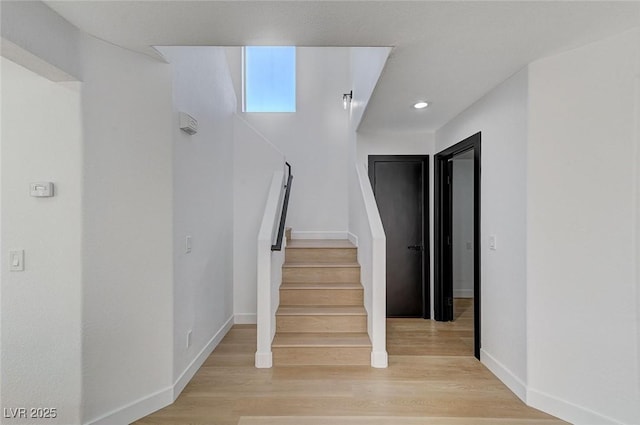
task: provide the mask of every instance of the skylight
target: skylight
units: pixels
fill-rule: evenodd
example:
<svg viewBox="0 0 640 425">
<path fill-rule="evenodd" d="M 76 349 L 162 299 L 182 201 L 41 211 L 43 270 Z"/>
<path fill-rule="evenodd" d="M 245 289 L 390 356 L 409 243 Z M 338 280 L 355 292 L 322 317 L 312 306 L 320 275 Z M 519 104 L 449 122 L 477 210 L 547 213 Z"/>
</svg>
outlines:
<svg viewBox="0 0 640 425">
<path fill-rule="evenodd" d="M 296 51 L 294 46 L 245 46 L 244 51 L 244 112 L 296 112 Z"/>
</svg>

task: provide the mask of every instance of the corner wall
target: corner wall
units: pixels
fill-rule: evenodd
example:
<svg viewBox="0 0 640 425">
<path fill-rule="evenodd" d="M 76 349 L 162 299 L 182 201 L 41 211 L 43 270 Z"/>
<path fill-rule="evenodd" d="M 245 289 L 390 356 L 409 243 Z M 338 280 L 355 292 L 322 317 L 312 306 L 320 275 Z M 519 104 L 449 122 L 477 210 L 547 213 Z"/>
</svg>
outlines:
<svg viewBox="0 0 640 425">
<path fill-rule="evenodd" d="M 79 83 L 55 83 L 1 57 L 2 142 L 0 152 L 2 218 L 0 240 L 1 263 L 0 358 L 2 424 L 26 423 L 35 419 L 8 419 L 6 409 L 46 407 L 56 409 L 54 419 L 40 419 L 53 425 L 79 423 L 81 414 L 81 327 L 82 249 L 81 244 L 82 196 L 82 140 L 81 89 Z M 29 195 L 30 182 L 50 181 L 54 183 L 54 198 L 36 198 Z M 9 250 L 25 250 L 24 272 L 9 272 Z M 28 410 L 24 417 L 31 418 Z"/>
<path fill-rule="evenodd" d="M 528 73 L 526 69 L 517 73 L 436 132 L 436 152 L 440 152 L 481 130 L 481 227 L 481 359 L 514 393 L 524 400 L 526 396 L 527 366 L 526 290 L 526 193 L 528 86 Z M 489 234 L 497 237 L 497 251 L 490 250 L 488 244 Z"/>
<path fill-rule="evenodd" d="M 640 88 L 640 28 L 541 60 L 510 78 L 437 132 L 436 140 L 438 152 L 477 131 L 482 131 L 482 361 L 521 398 L 530 405 L 577 424 L 635 424 L 640 422 L 640 394 L 638 252 L 639 205 L 638 178 Z M 489 233 L 498 236 L 497 251 L 489 251 L 486 242 Z"/>
<path fill-rule="evenodd" d="M 576 423 L 593 424 L 617 423 L 640 424 L 640 377 L 638 367 L 638 287 L 637 240 L 633 230 L 640 226 L 640 211 L 637 204 L 639 143 L 637 129 L 639 106 L 635 88 L 640 72 L 640 28 L 552 57 L 539 60 L 530 65 L 529 147 L 528 152 L 528 290 L 527 295 L 529 400 L 532 405 Z"/>
<path fill-rule="evenodd" d="M 154 59 L 116 47 L 88 36 L 82 36 L 84 136 L 83 199 L 83 302 L 82 325 L 84 423 L 125 423 L 171 402 L 173 321 L 172 194 L 172 119 L 170 66 Z"/>
<path fill-rule="evenodd" d="M 234 244 L 233 225 L 233 121 L 236 108 L 236 101 L 223 48 L 211 47 L 163 47 L 158 49 L 171 63 L 173 87 L 173 109 L 171 119 L 173 126 L 172 166 L 173 170 L 173 323 L 173 366 L 174 398 L 178 396 L 186 384 L 233 324 L 233 248 Z M 198 134 L 189 135 L 179 129 L 179 112 L 186 112 L 198 121 Z M 186 236 L 191 236 L 191 252 L 186 251 Z"/>
</svg>

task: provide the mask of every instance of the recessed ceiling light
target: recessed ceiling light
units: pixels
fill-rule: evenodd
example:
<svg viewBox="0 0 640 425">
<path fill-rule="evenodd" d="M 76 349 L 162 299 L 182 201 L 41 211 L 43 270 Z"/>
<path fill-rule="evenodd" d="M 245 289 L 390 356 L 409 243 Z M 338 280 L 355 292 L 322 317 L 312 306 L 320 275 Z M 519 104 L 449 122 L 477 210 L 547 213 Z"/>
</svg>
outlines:
<svg viewBox="0 0 640 425">
<path fill-rule="evenodd" d="M 420 101 L 416 103 L 412 106 L 416 109 L 421 109 L 426 108 L 429 104 L 425 101 Z"/>
</svg>

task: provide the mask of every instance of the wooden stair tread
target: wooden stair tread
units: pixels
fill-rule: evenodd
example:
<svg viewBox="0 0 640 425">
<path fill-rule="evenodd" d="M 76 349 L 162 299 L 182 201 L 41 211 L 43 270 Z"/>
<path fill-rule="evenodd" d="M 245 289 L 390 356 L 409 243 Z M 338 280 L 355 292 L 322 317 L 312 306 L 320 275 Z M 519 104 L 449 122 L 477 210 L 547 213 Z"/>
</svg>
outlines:
<svg viewBox="0 0 640 425">
<path fill-rule="evenodd" d="M 280 305 L 276 314 L 276 333 L 272 342 L 274 365 L 370 365 L 372 345 L 367 332 L 367 312 L 363 305 L 364 289 L 361 284 L 361 269 L 357 257 L 357 247 L 346 239 L 321 240 L 295 239 L 287 241 L 284 263 L 282 267 L 282 282 L 279 289 Z"/>
<path fill-rule="evenodd" d="M 273 347 L 372 347 L 367 333 L 291 333 L 282 333 L 276 334 L 272 344 Z"/>
<path fill-rule="evenodd" d="M 348 315 L 357 316 L 366 315 L 366 311 L 363 306 L 280 306 L 276 314 L 280 316 L 301 315 L 314 315 L 337 316 Z"/>
<path fill-rule="evenodd" d="M 315 239 L 293 239 L 288 242 L 286 247 L 287 249 L 306 248 L 343 248 L 356 249 L 355 245 L 352 244 L 349 240 L 343 239 L 333 239 L 329 240 L 321 239 L 313 240 Z"/>
<path fill-rule="evenodd" d="M 287 263 L 285 262 L 282 267 L 285 268 L 358 268 L 360 267 L 359 263 L 355 262 L 333 263 L 301 263 L 303 262 Z"/>
<path fill-rule="evenodd" d="M 283 282 L 280 287 L 281 290 L 351 290 L 356 290 L 363 289 L 362 285 L 358 283 L 325 282 Z"/>
</svg>

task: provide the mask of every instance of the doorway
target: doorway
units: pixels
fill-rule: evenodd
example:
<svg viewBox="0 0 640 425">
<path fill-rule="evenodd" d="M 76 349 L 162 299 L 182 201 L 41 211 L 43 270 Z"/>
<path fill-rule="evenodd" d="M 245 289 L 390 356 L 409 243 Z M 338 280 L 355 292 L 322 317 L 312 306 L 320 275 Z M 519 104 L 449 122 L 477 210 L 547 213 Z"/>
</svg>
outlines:
<svg viewBox="0 0 640 425">
<path fill-rule="evenodd" d="M 479 360 L 481 343 L 480 322 L 480 186 L 481 132 L 480 132 L 435 155 L 435 203 L 434 207 L 435 229 L 435 261 L 434 312 L 436 321 L 452 321 L 464 314 L 469 308 L 473 308 L 474 354 Z"/>
<path fill-rule="evenodd" d="M 429 273 L 429 227 L 428 223 L 429 181 L 428 156 L 414 155 L 370 155 L 368 158 L 369 176 L 386 235 L 386 295 L 387 317 L 413 317 L 430 318 Z"/>
</svg>

